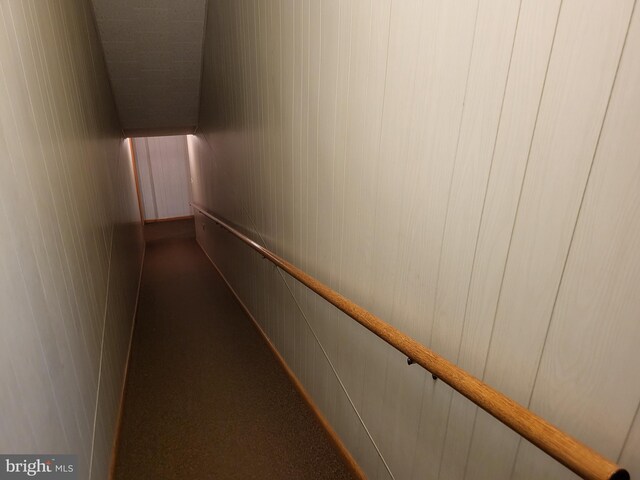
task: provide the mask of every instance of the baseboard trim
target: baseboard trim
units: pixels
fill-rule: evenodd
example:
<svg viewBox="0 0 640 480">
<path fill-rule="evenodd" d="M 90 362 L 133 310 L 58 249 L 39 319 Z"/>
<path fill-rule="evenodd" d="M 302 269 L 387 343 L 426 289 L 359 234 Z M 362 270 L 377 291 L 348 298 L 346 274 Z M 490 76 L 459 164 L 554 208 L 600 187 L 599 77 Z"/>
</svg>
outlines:
<svg viewBox="0 0 640 480">
<path fill-rule="evenodd" d="M 248 308 L 236 292 L 222 272 L 200 243 L 196 237 L 197 243 L 214 268 L 218 273 L 242 309 L 251 321 L 268 346 L 278 362 L 292 382 L 294 386 L 305 402 L 309 407 L 318 421 L 324 429 L 330 441 L 338 451 L 342 457 L 350 471 L 358 478 L 362 480 L 366 480 L 367 478 L 363 471 L 333 428 L 324 416 L 295 374 L 288 365 Z"/>
<path fill-rule="evenodd" d="M 113 480 L 114 476 L 117 457 L 117 452 L 120 441 L 123 418 L 123 408 L 126 395 L 126 391 L 129 369 L 133 339 L 141 288 L 141 283 L 146 252 L 146 245 L 144 245 L 143 250 L 136 296 L 133 316 L 133 320 L 131 329 L 129 343 L 125 365 L 123 383 L 121 389 L 119 404 L 112 447 L 108 476 L 109 480 Z"/>
<path fill-rule="evenodd" d="M 184 216 L 172 217 L 167 218 L 155 219 L 148 219 L 144 220 L 144 224 L 160 223 L 165 222 L 184 220 L 193 219 L 195 215 L 188 215 Z"/>
</svg>

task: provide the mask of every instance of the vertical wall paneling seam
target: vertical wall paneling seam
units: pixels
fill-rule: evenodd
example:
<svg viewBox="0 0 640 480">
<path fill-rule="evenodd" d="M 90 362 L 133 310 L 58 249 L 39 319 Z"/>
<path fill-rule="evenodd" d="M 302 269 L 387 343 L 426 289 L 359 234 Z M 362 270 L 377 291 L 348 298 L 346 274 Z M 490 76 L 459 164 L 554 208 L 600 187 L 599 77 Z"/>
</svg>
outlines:
<svg viewBox="0 0 640 480">
<path fill-rule="evenodd" d="M 389 374 L 390 366 L 397 358 L 397 352 L 393 349 L 386 349 L 384 364 L 384 370 L 383 379 L 381 385 L 384 385 L 383 389 L 381 407 L 382 412 L 389 411 L 389 403 L 393 404 L 393 400 L 397 393 L 393 389 L 393 384 L 389 380 Z M 418 69 L 417 65 L 422 54 L 423 40 L 423 35 L 425 35 L 425 28 L 420 28 L 417 39 L 415 65 L 411 73 L 411 94 L 408 98 L 416 98 L 416 87 L 418 79 Z M 394 319 L 396 315 L 396 311 L 398 307 L 398 290 L 402 288 L 400 281 L 395 280 L 391 287 L 393 292 L 391 296 L 391 303 L 389 313 L 389 318 Z M 409 131 L 402 139 L 402 143 L 398 147 L 398 155 L 402 158 L 406 158 L 408 153 L 408 149 L 413 131 Z M 407 442 L 413 449 L 413 458 L 417 453 L 417 439 L 419 435 L 419 427 L 412 432 L 413 436 L 410 440 L 407 434 Z M 409 125 L 414 125 L 418 124 L 417 119 L 419 107 L 415 106 L 409 110 L 411 119 Z M 404 253 L 399 248 L 395 250 L 393 265 L 399 266 Z M 407 165 L 405 162 L 403 171 L 398 176 L 398 180 L 401 179 L 403 190 L 406 184 L 406 180 L 408 173 Z M 425 2 L 420 2 L 420 10 L 415 14 L 423 22 L 426 8 Z M 384 113 L 381 118 L 381 136 L 380 142 L 382 146 L 382 141 L 384 126 Z M 390 29 L 393 22 L 391 13 L 390 12 L 389 21 Z M 427 375 L 423 382 L 422 391 L 424 391 Z M 385 466 L 391 475 L 391 472 L 385 461 Z M 390 32 L 388 42 L 391 43 L 391 34 Z M 377 183 L 376 192 L 380 189 Z M 390 456 L 393 455 L 393 451 L 389 451 Z M 413 460 L 411 468 L 413 476 Z M 362 382 L 363 389 L 366 382 Z M 384 443 L 384 438 L 379 439 Z M 401 210 L 405 207 L 401 204 Z M 420 426 L 420 420 L 416 424 Z M 406 199 L 403 194 L 402 200 Z M 420 411 L 420 418 L 423 412 Z M 343 186 L 347 183 L 343 181 Z M 344 227 L 341 232 L 344 233 Z M 420 410 L 422 410 L 422 401 Z M 379 178 L 375 180 L 379 182 Z M 374 444 L 377 450 L 377 445 Z"/>
<path fill-rule="evenodd" d="M 311 3 L 307 3 L 307 15 L 306 32 L 307 48 L 306 52 L 307 56 L 307 69 L 306 73 L 307 77 L 307 118 L 305 135 L 306 141 L 305 139 L 306 153 L 299 158 L 307 158 L 307 176 L 305 180 L 304 190 L 305 194 L 305 201 L 304 208 L 300 208 L 302 212 L 306 212 L 307 216 L 309 211 L 309 177 L 311 170 L 309 163 L 309 125 L 311 122 L 311 117 L 309 114 L 311 103 L 310 98 L 311 100 Z M 300 238 L 303 248 L 308 248 L 308 244 L 304 240 L 308 240 L 309 235 L 307 234 L 305 239 Z M 302 222 L 300 222 L 300 230 L 303 231 Z"/>
<path fill-rule="evenodd" d="M 600 143 L 602 133 L 607 117 L 611 100 L 616 83 L 622 59 L 624 54 L 632 19 L 635 11 L 637 0 L 634 0 L 628 22 L 620 54 L 614 75 L 603 116 L 586 179 L 572 231 L 566 256 L 565 256 L 558 284 L 544 338 L 541 351 L 537 360 L 537 365 L 533 383 L 526 406 L 530 408 L 531 401 L 535 390 L 542 361 L 544 354 L 551 325 L 553 321 L 558 298 L 562 287 L 565 272 L 568 261 L 571 254 L 574 238 L 579 221 L 586 193 L 589 187 L 593 167 Z M 514 455 L 510 478 L 513 476 L 522 440 L 519 436 L 515 455 Z M 620 457 L 624 448 L 624 443 L 617 457 Z M 630 428 L 633 424 L 631 421 Z"/>
<path fill-rule="evenodd" d="M 204 74 L 205 55 L 206 35 L 206 31 L 209 8 L 209 1 L 205 0 L 204 5 L 204 17 L 202 38 L 201 45 L 201 53 L 200 70 L 198 90 L 198 94 L 197 105 L 200 106 L 202 101 L 203 82 Z M 199 111 L 198 113 L 198 118 L 196 118 L 196 124 L 194 127 L 192 134 L 195 135 L 198 130 L 199 126 Z M 100 42 L 101 46 L 104 43 Z"/>
<path fill-rule="evenodd" d="M 342 52 L 342 48 L 338 48 L 336 60 L 336 72 L 334 89 L 333 114 L 333 136 L 332 145 L 331 168 L 331 199 L 335 199 L 335 190 L 336 150 L 338 123 L 338 88 L 340 77 L 340 67 Z M 329 255 L 330 263 L 333 264 L 333 257 L 334 219 L 335 213 L 331 205 L 331 230 L 330 235 L 331 243 Z M 338 15 L 337 32 L 339 37 L 341 31 L 343 21 L 340 4 L 344 2 L 338 2 Z M 332 284 L 332 274 L 329 272 L 329 284 Z M 349 97 L 347 95 L 346 102 L 348 106 L 349 101 Z"/>
<path fill-rule="evenodd" d="M 521 8 L 523 0 L 520 0 L 518 12 L 515 25 L 511 50 L 503 92 L 500 110 L 492 151 L 491 160 L 487 177 L 481 210 L 480 220 L 478 226 L 470 275 L 469 284 L 466 295 L 465 306 L 463 317 L 466 321 L 466 316 L 469 296 L 474 270 L 478 246 L 478 241 L 482 223 L 484 217 L 489 181 L 494 165 L 494 161 L 497 142 L 498 137 L 502 120 L 502 116 L 507 87 L 508 85 L 515 42 L 517 34 Z M 460 350 L 462 343 L 462 335 L 461 335 L 457 351 L 456 361 L 459 357 Z"/>
<path fill-rule="evenodd" d="M 502 122 L 502 117 L 511 68 L 522 8 L 522 0 L 520 0 L 517 14 L 509 60 L 503 91 L 502 98 L 498 120 L 494 138 L 490 164 L 486 182 L 481 210 L 480 219 L 478 225 L 471 268 L 470 272 L 463 316 L 463 323 L 458 345 L 456 357 L 456 364 L 459 362 L 460 352 L 462 346 L 467 317 L 467 311 L 472 282 L 476 264 L 476 258 L 482 223 L 485 213 L 485 209 L 491 174 L 493 169 L 497 142 Z M 453 400 L 453 396 L 450 397 L 446 416 L 447 416 L 445 432 L 443 443 L 446 444 L 449 433 L 449 428 L 451 409 Z M 437 479 L 441 478 L 442 464 L 445 450 L 443 448 L 440 453 L 440 459 L 438 465 Z"/>
<path fill-rule="evenodd" d="M 31 300 L 27 299 L 33 322 L 36 327 L 37 334 L 43 361 L 46 367 L 49 383 L 57 414 L 60 421 L 64 437 L 67 444 L 69 443 L 68 437 L 62 417 L 51 374 L 50 367 L 47 361 L 42 342 L 42 338 L 37 323 Z M 33 204 L 36 214 L 37 221 L 44 248 L 46 252 L 46 244 L 39 209 L 36 201 L 34 199 Z M 12 98 L 7 85 L 5 70 L 0 60 L 0 71 L 7 94 L 7 98 Z M 39 281 L 43 291 L 46 291 L 40 265 L 34 253 L 34 259 L 37 266 Z M 16 251 L 16 257 L 20 267 L 24 288 L 28 291 L 22 263 L 19 256 Z M 0 15 L 2 15 L 3 21 L 5 28 L 5 33 L 9 40 L 9 30 L 4 10 L 0 8 Z M 13 104 L 10 100 L 9 105 L 14 126 L 18 130 Z M 31 177 L 28 166 L 25 170 L 28 181 L 30 192 L 34 191 Z M 17 138 L 23 158 L 25 155 L 22 140 L 19 135 Z M 22 68 L 22 73 L 26 81 L 26 75 L 20 52 L 19 45 L 18 47 Z M 14 23 L 12 19 L 13 32 L 17 43 L 19 44 L 18 38 Z M 14 173 L 15 177 L 15 167 L 13 159 L 11 155 L 9 155 Z M 3 210 L 8 221 L 9 218 L 3 205 Z M 9 3 L 9 14 L 12 18 L 11 6 Z M 35 247 L 32 243 L 31 246 L 35 253 Z M 30 103 L 31 101 L 30 94 L 28 93 Z M 15 235 L 15 230 L 11 230 Z"/>
<path fill-rule="evenodd" d="M 508 248 L 498 294 L 498 298 L 494 312 L 489 342 L 485 356 L 482 375 L 479 379 L 484 380 L 486 373 L 488 358 L 491 347 L 496 320 L 501 295 L 510 252 L 516 223 L 521 202 L 523 188 L 527 174 L 532 147 L 539 116 L 551 60 L 559 23 L 560 14 L 562 10 L 563 0 L 560 0 L 556 22 L 555 26 L 545 73 L 535 118 L 534 125 L 529 146 L 519 193 Z M 475 430 L 477 419 L 478 410 L 477 408 L 474 415 L 470 446 L 475 436 Z M 463 479 L 467 479 L 468 455 L 465 459 L 465 465 Z"/>
<path fill-rule="evenodd" d="M 337 7 L 338 14 L 337 31 L 337 38 L 338 49 L 335 62 L 335 82 L 333 87 L 334 93 L 333 109 L 332 148 L 332 152 L 330 161 L 331 169 L 331 190 L 329 206 L 330 220 L 329 246 L 328 257 L 330 265 L 335 265 L 334 260 L 335 244 L 334 240 L 335 230 L 335 196 L 336 163 L 338 128 L 338 90 L 340 82 L 340 69 L 343 52 L 339 45 L 339 38 L 341 34 L 343 22 L 343 17 L 342 6 L 345 2 L 339 1 Z M 333 324 L 338 312 L 329 309 L 327 319 L 327 324 Z M 329 399 L 327 410 L 331 411 L 336 405 L 332 400 L 327 388 L 325 391 Z M 328 274 L 328 283 L 334 286 L 335 278 L 332 270 Z M 339 349 L 339 338 L 336 338 L 336 359 Z M 349 102 L 348 95 L 346 100 L 347 106 Z M 329 362 L 332 369 L 333 365 Z"/>
<path fill-rule="evenodd" d="M 302 69 L 297 64 L 297 53 L 301 46 L 297 41 L 296 33 L 297 17 L 297 10 L 298 4 L 294 1 L 291 19 L 291 30 L 295 40 L 292 52 L 293 60 L 293 67 L 291 70 L 291 83 L 293 92 L 291 106 L 291 119 L 290 130 L 291 134 L 290 151 L 291 179 L 290 188 L 291 188 L 290 209 L 291 242 L 290 249 L 293 258 L 298 258 L 298 248 L 296 232 L 296 220 L 295 216 L 296 194 L 296 166 L 300 167 L 301 159 L 297 163 L 295 160 L 296 156 L 295 147 L 295 137 L 294 133 L 296 130 L 295 126 L 296 108 L 296 91 L 301 101 L 301 91 L 298 91 L 296 79 L 296 73 Z M 294 321 L 292 337 L 294 338 L 292 345 L 292 369 L 299 370 L 297 367 L 297 361 L 298 353 L 296 348 L 297 328 L 297 322 Z M 303 6 L 301 2 L 300 9 Z"/>
<path fill-rule="evenodd" d="M 278 73 L 277 77 L 278 85 L 278 93 L 276 106 L 279 117 L 275 120 L 277 133 L 277 149 L 275 157 L 276 164 L 275 173 L 276 177 L 275 182 L 275 206 L 276 222 L 275 241 L 276 251 L 284 252 L 284 234 L 285 230 L 284 209 L 284 140 L 283 136 L 284 126 L 283 77 L 283 9 L 282 0 L 276 0 L 277 4 L 278 59 Z M 286 348 L 286 314 L 283 308 L 281 307 L 282 303 L 279 297 L 276 303 L 278 324 L 274 342 L 276 346 L 281 338 L 281 349 Z"/>
<path fill-rule="evenodd" d="M 260 1 L 257 4 L 257 10 L 258 14 L 254 16 L 254 39 L 256 47 L 256 51 L 254 55 L 256 76 L 256 84 L 258 89 L 260 88 L 259 73 L 259 51 L 258 47 L 259 43 L 258 36 L 258 29 L 260 21 Z M 264 117 L 263 106 L 262 102 L 256 102 L 258 107 L 259 112 L 254 120 L 256 124 L 256 130 L 257 144 L 262 147 L 264 144 L 263 133 Z M 256 165 L 258 180 L 256 187 L 256 197 L 261 200 L 257 186 L 263 187 L 264 183 L 262 179 L 262 164 L 264 160 L 264 148 L 258 148 L 257 167 Z M 258 219 L 260 223 L 260 227 L 264 229 L 264 210 L 263 201 L 257 201 L 260 212 Z"/>
<path fill-rule="evenodd" d="M 345 141 L 342 154 L 343 160 L 342 179 L 343 177 L 342 188 L 341 217 L 340 238 L 338 254 L 339 258 L 338 267 L 338 271 L 337 290 L 340 291 L 342 282 L 342 271 L 344 244 L 345 205 L 344 196 L 346 188 L 347 142 Z M 351 3 L 349 3 L 351 8 L 350 13 L 348 59 L 347 63 L 348 67 L 346 80 L 347 90 L 346 94 L 347 102 L 345 118 L 349 119 L 350 101 L 349 103 L 351 84 L 351 71 L 353 43 L 353 13 Z M 337 92 L 336 90 L 336 106 L 337 104 Z M 340 343 L 338 340 L 338 352 Z"/>
<path fill-rule="evenodd" d="M 248 129 L 247 142 L 247 154 L 243 156 L 246 164 L 250 173 L 247 177 L 248 204 L 255 206 L 255 175 L 254 171 L 251 167 L 254 161 L 255 141 L 255 103 L 252 96 L 248 93 L 245 97 L 246 109 L 246 124 Z M 244 37 L 246 44 L 244 54 L 244 64 L 247 71 L 245 78 L 251 88 L 254 84 L 251 57 L 255 53 L 255 49 L 251 45 L 251 35 L 248 27 L 250 24 L 249 13 L 249 9 L 243 9 L 243 24 L 246 28 L 242 30 L 248 33 Z M 255 218 L 255 211 L 252 211 L 253 218 Z M 247 88 L 248 92 L 252 91 Z"/>
<path fill-rule="evenodd" d="M 247 69 L 247 56 L 248 52 L 246 35 L 239 33 L 246 31 L 246 17 L 243 6 L 245 2 L 241 1 L 237 10 L 238 20 L 240 27 L 237 31 L 239 35 L 238 43 L 240 50 L 240 59 L 241 67 L 240 71 L 242 90 L 242 112 L 240 125 L 246 130 L 243 136 L 243 154 L 239 161 L 246 165 L 250 160 L 247 153 L 250 152 L 251 119 L 249 101 L 249 85 Z M 251 174 L 245 176 L 244 181 L 244 187 L 245 195 L 241 196 L 247 205 L 247 210 L 252 203 Z M 250 171 L 249 169 L 245 169 L 244 164 L 243 169 Z"/>
<path fill-rule="evenodd" d="M 318 264 L 318 245 L 319 215 L 318 213 L 319 209 L 319 155 L 320 151 L 319 147 L 320 141 L 319 129 L 320 121 L 320 94 L 321 86 L 318 80 L 317 91 L 316 120 L 315 145 L 315 185 L 315 210 L 316 216 L 315 221 L 314 244 L 315 248 L 314 257 L 314 264 L 317 268 Z M 318 17 L 318 30 L 319 34 L 318 43 L 318 76 L 322 70 L 322 14 L 321 16 L 323 0 L 319 0 L 320 15 Z M 314 313 L 317 306 L 317 302 L 315 298 L 313 300 L 312 298 Z"/>
<path fill-rule="evenodd" d="M 515 226 L 522 197 L 523 186 L 526 178 L 533 141 L 535 134 L 535 125 L 533 133 L 532 131 L 531 139 L 523 176 L 514 219 L 509 246 L 507 253 L 507 258 L 505 262 L 505 272 L 513 238 L 513 231 L 515 230 Z M 557 19 L 553 37 L 551 49 L 548 60 L 539 102 L 536 114 L 536 119 L 534 123 L 537 126 L 539 114 L 543 96 L 552 53 L 558 26 L 558 22 L 562 8 L 562 4 L 563 0 L 561 0 L 560 6 L 558 10 L 558 21 Z M 504 270 L 498 297 L 498 301 L 495 309 L 497 314 L 498 307 L 504 281 Z M 486 371 L 487 359 L 485 359 L 482 378 L 484 378 Z M 487 357 L 490 350 L 491 350 L 491 340 L 487 352 Z M 493 326 L 495 326 L 496 315 L 494 315 Z M 493 337 L 493 328 L 491 338 Z"/>
<path fill-rule="evenodd" d="M 633 427 L 636 421 L 640 418 L 639 413 L 640 415 L 640 400 L 639 402 L 636 411 L 631 421 L 627 432 L 625 436 L 624 441 L 622 444 L 621 450 L 616 459 L 616 463 L 620 464 L 619 463 L 624 452 L 627 444 L 629 440 Z"/>
<path fill-rule="evenodd" d="M 458 149 L 460 141 L 460 136 L 464 115 L 468 85 L 477 31 L 477 23 L 480 0 L 476 0 L 476 7 L 474 25 L 474 32 L 468 60 L 462 109 L 458 125 L 458 131 L 455 150 L 453 158 L 454 160 L 445 209 L 445 219 L 442 227 L 442 231 L 436 276 L 434 299 L 438 298 L 439 281 L 442 259 L 443 245 L 445 237 L 448 214 L 452 188 L 454 180 L 455 165 L 458 154 Z M 418 425 L 421 425 L 424 412 L 424 395 L 430 375 L 425 375 L 423 380 L 422 393 L 422 399 L 418 419 Z M 411 478 L 415 476 L 416 457 L 418 454 L 417 448 L 414 451 L 414 456 L 411 469 Z M 431 345 L 433 336 L 433 332 L 435 320 L 431 324 L 427 340 L 427 345 Z M 431 319 L 435 318 L 437 303 L 437 299 L 433 304 Z"/>
<path fill-rule="evenodd" d="M 371 442 L 387 470 L 393 479 L 394 477 L 387 463 L 374 440 L 370 434 L 366 425 L 345 387 L 343 382 L 328 356 L 324 347 L 315 332 L 303 311 L 297 299 L 293 294 L 287 282 L 279 268 L 275 267 L 282 279 L 297 307 L 303 316 L 304 320 L 321 350 L 352 407 Z M 245 210 L 244 214 L 252 224 L 254 233 L 258 236 L 262 244 L 266 245 L 265 241 L 256 226 L 251 216 Z M 203 137 L 207 145 L 211 148 L 207 139 Z M 208 255 L 204 248 L 201 249 Z M 223 171 L 229 175 L 226 170 Z M 317 298 L 317 295 L 313 296 Z"/>
<path fill-rule="evenodd" d="M 343 382 L 320 340 L 292 291 L 281 270 L 282 269 L 275 267 L 295 303 L 309 329 L 319 346 L 323 354 L 335 376 L 349 403 L 365 431 L 384 466 L 391 478 L 395 480 L 395 478 L 390 468 L 377 444 L 373 438 L 362 417 L 351 398 Z"/>
<path fill-rule="evenodd" d="M 292 233 L 292 242 L 291 249 L 293 256 L 297 258 L 298 247 L 295 232 L 296 228 L 295 224 L 296 220 L 294 216 L 296 199 L 296 185 L 295 181 L 296 177 L 296 167 L 300 163 L 295 161 L 296 156 L 295 147 L 295 137 L 294 133 L 296 130 L 295 125 L 296 109 L 297 105 L 296 100 L 296 92 L 301 99 L 301 93 L 298 89 L 298 85 L 296 81 L 296 73 L 301 69 L 297 62 L 297 53 L 300 47 L 299 43 L 294 41 L 294 48 L 292 52 L 293 58 L 293 67 L 291 70 L 291 81 L 293 92 L 291 107 L 291 122 L 290 127 L 291 135 L 290 150 L 291 182 L 290 186 L 291 190 L 291 217 L 290 221 Z M 291 16 L 291 29 L 295 38 L 296 29 L 298 4 L 294 1 L 293 6 L 293 12 Z M 294 343 L 294 366 L 295 364 L 295 341 Z"/>
<path fill-rule="evenodd" d="M 284 123 L 283 90 L 283 41 L 282 37 L 283 33 L 282 18 L 283 14 L 282 0 L 278 0 L 278 28 L 279 50 L 279 70 L 278 74 L 279 90 L 278 107 L 280 118 L 278 123 L 279 137 L 279 146 L 280 182 L 280 187 L 276 190 L 279 194 L 276 203 L 276 217 L 278 220 L 278 211 L 280 211 L 280 222 L 277 221 L 277 225 L 280 225 L 280 235 L 278 235 L 278 229 L 276 229 L 276 244 L 280 252 L 283 253 L 284 249 L 285 222 L 284 217 L 284 162 L 283 147 L 284 143 L 283 139 Z M 282 330 L 284 330 L 284 319 L 282 322 Z"/>
<path fill-rule="evenodd" d="M 313 104 L 312 83 L 312 24 L 311 20 L 312 16 L 312 2 L 307 0 L 306 5 L 307 10 L 306 27 L 306 93 L 306 127 L 305 136 L 306 140 L 305 151 L 301 158 L 306 158 L 306 175 L 304 187 L 305 197 L 304 209 L 302 208 L 304 224 L 301 221 L 301 231 L 305 234 L 300 238 L 304 250 L 311 250 L 310 233 L 311 218 L 309 214 L 311 202 L 310 197 L 310 190 L 312 166 L 309 160 L 312 156 L 312 151 L 310 139 L 313 139 L 314 130 L 310 128 L 312 121 L 311 113 Z M 304 359 L 303 372 L 308 385 L 313 385 L 312 379 L 313 375 L 313 357 L 307 354 Z M 310 303 L 310 293 L 304 290 L 304 297 L 307 303 Z M 306 265 L 308 267 L 312 260 L 312 255 L 306 255 Z M 306 335 L 303 341 L 305 349 L 311 340 Z M 319 93 L 319 88 L 316 88 L 316 94 Z M 317 135 L 316 137 L 316 153 L 317 151 Z M 316 307 L 313 303 L 311 308 Z M 321 25 L 321 18 L 319 22 Z"/>
<path fill-rule="evenodd" d="M 298 231 L 299 239 L 299 258 L 307 267 L 308 261 L 304 253 L 308 247 L 308 216 L 304 212 L 308 212 L 309 198 L 309 174 L 310 170 L 309 159 L 309 125 L 311 121 L 310 111 L 311 83 L 310 75 L 311 69 L 311 34 L 310 29 L 311 5 L 309 1 L 305 0 L 300 11 L 301 49 L 300 80 L 300 89 L 301 95 L 299 115 L 303 120 L 300 130 L 299 159 L 304 162 L 300 167 L 299 182 L 300 195 L 299 200 L 299 207 L 300 215 Z M 308 356 L 303 353 L 300 357 L 300 368 L 302 379 L 308 383 L 308 367 L 309 361 Z M 301 342 L 302 348 L 305 354 L 308 336 L 303 335 Z M 303 299 L 308 303 L 308 293 L 300 288 L 300 293 Z"/>
<path fill-rule="evenodd" d="M 348 143 L 345 137 L 342 156 L 342 194 L 341 192 L 340 238 L 338 252 L 338 269 L 336 290 L 341 291 L 342 283 L 342 270 L 344 255 L 345 208 L 346 203 L 345 198 L 347 171 L 347 155 Z M 351 73 L 353 46 L 354 17 L 353 6 L 349 1 L 349 40 L 346 83 L 347 87 L 346 94 L 346 110 L 344 116 L 348 120 L 351 104 L 349 100 L 351 97 Z M 328 361 L 340 383 L 341 387 L 345 393 L 350 404 L 364 428 L 389 474 L 393 477 L 391 470 L 386 462 L 356 409 L 355 405 L 338 375 L 332 363 Z M 343 337 L 341 334 L 336 340 L 336 361 L 340 360 L 340 348 Z M 336 115 L 337 117 L 338 92 L 336 88 Z M 334 315 L 340 315 L 334 309 Z"/>
<path fill-rule="evenodd" d="M 468 91 L 472 60 L 474 54 L 477 31 L 477 23 L 480 0 L 476 0 L 476 8 L 474 26 L 474 32 L 470 51 L 465 83 L 465 90 L 463 98 L 463 104 L 458 127 L 456 146 L 453 157 L 454 161 L 451 172 L 455 172 L 458 155 L 462 126 L 464 119 L 465 107 L 467 103 L 466 99 Z M 452 173 L 448 191 L 447 200 L 445 210 L 445 218 L 442 230 L 441 246 L 438 263 L 438 268 L 436 276 L 436 289 L 434 298 L 438 298 L 439 283 L 443 249 L 442 246 L 444 243 L 452 190 L 455 175 Z M 433 329 L 436 322 L 432 322 L 428 338 L 428 344 L 431 345 L 433 337 Z M 434 304 L 431 317 L 435 319 L 437 304 L 437 300 Z M 427 376 L 424 378 L 426 383 Z"/>
<path fill-rule="evenodd" d="M 380 120 L 378 128 L 378 139 L 376 150 L 376 160 L 374 164 L 375 194 L 378 194 L 380 183 L 380 171 L 381 153 L 383 133 L 382 134 L 385 115 L 385 108 L 388 108 L 386 98 L 389 68 L 389 58 L 392 23 L 391 19 L 393 10 L 393 4 L 394 0 L 389 0 L 387 35 L 384 75 L 382 91 L 383 93 Z M 373 211 L 371 225 L 375 225 L 378 214 L 378 202 L 373 202 Z M 360 382 L 360 387 L 359 398 L 364 398 L 365 392 L 365 381 Z M 368 298 L 373 298 L 373 282 L 369 282 L 368 293 Z"/>
<path fill-rule="evenodd" d="M 112 222 L 110 228 L 107 268 L 107 276 L 105 302 L 104 310 L 103 314 L 99 364 L 98 371 L 96 396 L 91 445 L 89 468 L 89 480 L 91 480 L 92 474 L 92 467 L 93 463 L 97 421 L 100 398 L 100 391 L 104 351 L 104 343 L 109 303 L 109 296 L 112 265 L 113 249 L 113 240 L 115 228 Z M 116 162 L 116 169 L 118 169 L 121 156 L 121 148 L 118 148 L 118 154 Z"/>
<path fill-rule="evenodd" d="M 228 22 L 233 25 L 233 31 L 236 34 L 230 40 L 232 48 L 232 55 L 234 59 L 233 69 L 237 67 L 237 74 L 235 81 L 239 87 L 236 91 L 234 97 L 235 104 L 233 111 L 234 123 L 240 132 L 245 127 L 244 120 L 245 109 L 244 100 L 246 86 L 244 82 L 244 77 L 242 57 L 244 50 L 242 43 L 242 35 L 241 37 L 242 28 L 240 24 L 239 11 L 239 6 L 243 0 L 235 2 Z M 241 138 L 238 143 L 241 149 L 244 147 L 244 138 Z M 245 202 L 244 194 L 237 199 L 241 202 Z M 242 182 L 243 178 L 239 180 L 240 188 L 243 188 Z"/>
</svg>

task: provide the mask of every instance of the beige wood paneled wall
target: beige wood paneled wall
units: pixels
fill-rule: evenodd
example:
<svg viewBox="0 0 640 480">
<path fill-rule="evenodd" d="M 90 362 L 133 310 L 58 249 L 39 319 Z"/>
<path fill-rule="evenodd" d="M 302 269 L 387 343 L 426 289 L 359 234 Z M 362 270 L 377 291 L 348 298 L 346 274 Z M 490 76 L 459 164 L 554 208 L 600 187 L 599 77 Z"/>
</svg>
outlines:
<svg viewBox="0 0 640 480">
<path fill-rule="evenodd" d="M 78 479 L 107 479 L 108 469 L 132 324 L 143 247 L 129 143 L 122 139 L 90 5 L 87 1 L 0 1 L 0 329 L 0 453 L 78 454 Z"/>
<path fill-rule="evenodd" d="M 281 0 L 212 0 L 208 8 L 199 133 L 189 138 L 194 200 L 247 232 L 251 237 L 595 448 L 640 476 L 640 249 L 640 88 L 640 18 L 634 0 L 465 1 Z M 235 288 L 371 478 L 442 479 L 574 478 L 571 474 L 421 369 L 407 366 L 404 358 L 198 215 L 198 239 Z"/>
</svg>

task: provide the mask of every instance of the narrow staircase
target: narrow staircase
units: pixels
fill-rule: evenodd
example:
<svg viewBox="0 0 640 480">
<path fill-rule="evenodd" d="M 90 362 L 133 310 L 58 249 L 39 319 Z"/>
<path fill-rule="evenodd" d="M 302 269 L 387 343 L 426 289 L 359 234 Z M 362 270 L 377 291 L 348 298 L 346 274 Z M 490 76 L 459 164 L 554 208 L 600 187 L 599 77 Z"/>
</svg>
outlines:
<svg viewBox="0 0 640 480">
<path fill-rule="evenodd" d="M 150 224 L 145 227 L 146 253 L 113 476 L 115 480 L 144 479 L 347 479 L 356 478 L 274 356 L 196 242 L 193 219 L 173 222 Z"/>
</svg>

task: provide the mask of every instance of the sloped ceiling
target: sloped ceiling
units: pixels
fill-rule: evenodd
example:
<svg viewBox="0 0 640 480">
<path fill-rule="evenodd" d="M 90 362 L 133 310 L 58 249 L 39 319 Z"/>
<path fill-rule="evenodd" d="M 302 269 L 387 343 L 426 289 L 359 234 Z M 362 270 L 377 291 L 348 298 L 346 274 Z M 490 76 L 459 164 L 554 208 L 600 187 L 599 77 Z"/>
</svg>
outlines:
<svg viewBox="0 0 640 480">
<path fill-rule="evenodd" d="M 202 50 L 206 5 L 206 0 L 92 0 L 112 86 L 122 126 L 126 134 L 147 133 L 166 131 L 190 131 L 197 125 L 202 58 Z"/>
</svg>

